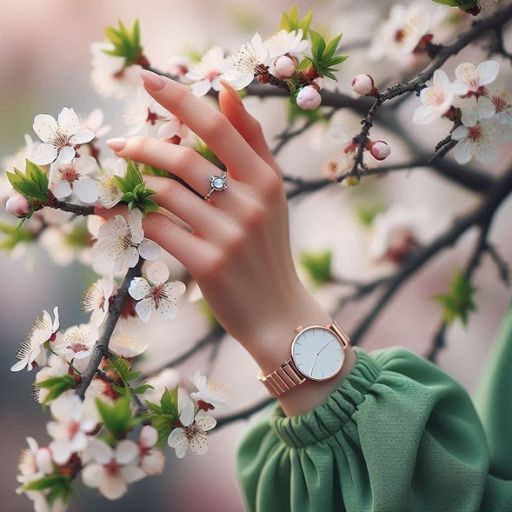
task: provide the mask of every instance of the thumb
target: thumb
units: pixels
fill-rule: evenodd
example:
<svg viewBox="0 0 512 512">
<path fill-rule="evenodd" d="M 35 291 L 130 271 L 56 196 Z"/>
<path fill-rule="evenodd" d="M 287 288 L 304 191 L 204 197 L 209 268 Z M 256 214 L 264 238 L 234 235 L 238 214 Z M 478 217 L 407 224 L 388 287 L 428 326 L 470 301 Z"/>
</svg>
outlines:
<svg viewBox="0 0 512 512">
<path fill-rule="evenodd" d="M 243 104 L 238 93 L 227 81 L 221 79 L 222 88 L 219 94 L 219 103 L 220 109 L 255 152 L 269 165 L 279 174 L 280 172 L 279 167 L 272 154 L 266 142 L 261 125 L 252 115 L 248 113 Z"/>
</svg>

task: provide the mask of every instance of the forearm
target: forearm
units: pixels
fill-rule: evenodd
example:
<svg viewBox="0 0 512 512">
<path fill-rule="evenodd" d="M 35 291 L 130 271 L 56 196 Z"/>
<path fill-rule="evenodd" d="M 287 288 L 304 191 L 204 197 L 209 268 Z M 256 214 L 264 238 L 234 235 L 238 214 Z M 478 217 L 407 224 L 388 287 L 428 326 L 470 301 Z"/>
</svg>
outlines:
<svg viewBox="0 0 512 512">
<path fill-rule="evenodd" d="M 290 290 L 290 300 L 281 307 L 276 320 L 265 325 L 263 329 L 258 329 L 260 339 L 240 340 L 259 366 L 264 374 L 271 373 L 290 357 L 290 351 L 291 343 L 295 335 L 295 329 L 299 326 L 317 325 L 326 326 L 332 323 L 332 318 L 319 304 L 309 291 L 305 289 L 302 284 L 298 283 L 296 288 Z M 327 381 L 317 382 L 307 380 L 295 388 L 279 396 L 281 406 L 286 415 L 291 416 L 304 414 L 316 406 L 321 404 L 350 371 L 355 363 L 355 355 L 349 345 L 346 350 L 344 363 L 340 372 L 335 376 Z"/>
</svg>

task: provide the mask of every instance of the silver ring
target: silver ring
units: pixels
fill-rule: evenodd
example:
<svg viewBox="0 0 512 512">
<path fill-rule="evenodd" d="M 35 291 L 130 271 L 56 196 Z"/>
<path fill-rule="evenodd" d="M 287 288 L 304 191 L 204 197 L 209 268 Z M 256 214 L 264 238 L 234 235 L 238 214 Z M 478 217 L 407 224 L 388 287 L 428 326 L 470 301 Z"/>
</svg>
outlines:
<svg viewBox="0 0 512 512">
<path fill-rule="evenodd" d="M 215 192 L 219 191 L 223 191 L 227 189 L 228 184 L 227 183 L 227 172 L 223 171 L 222 175 L 213 175 L 209 177 L 210 185 L 210 190 L 204 198 L 206 200 Z"/>
</svg>

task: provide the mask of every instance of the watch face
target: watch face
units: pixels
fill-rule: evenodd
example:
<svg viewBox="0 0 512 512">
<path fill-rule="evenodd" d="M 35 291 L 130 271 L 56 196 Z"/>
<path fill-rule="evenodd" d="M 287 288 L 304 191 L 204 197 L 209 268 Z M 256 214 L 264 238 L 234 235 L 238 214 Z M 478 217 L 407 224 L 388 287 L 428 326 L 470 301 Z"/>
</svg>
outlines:
<svg viewBox="0 0 512 512">
<path fill-rule="evenodd" d="M 308 378 L 319 381 L 329 379 L 338 373 L 344 363 L 345 353 L 339 339 L 333 332 L 328 329 L 316 326 L 307 328 L 298 334 L 293 341 L 291 350 L 294 363 L 303 374 Z"/>
</svg>

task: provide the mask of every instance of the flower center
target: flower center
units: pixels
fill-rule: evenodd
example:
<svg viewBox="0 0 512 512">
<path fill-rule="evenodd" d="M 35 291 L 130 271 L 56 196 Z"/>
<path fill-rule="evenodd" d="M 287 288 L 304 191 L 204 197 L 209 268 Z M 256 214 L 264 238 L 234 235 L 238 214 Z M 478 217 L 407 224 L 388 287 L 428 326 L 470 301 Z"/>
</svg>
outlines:
<svg viewBox="0 0 512 512">
<path fill-rule="evenodd" d="M 220 72 L 217 70 L 209 70 L 206 75 L 206 79 L 211 82 L 212 81 L 220 75 Z"/>
<path fill-rule="evenodd" d="M 78 433 L 80 429 L 80 425 L 78 422 L 74 421 L 73 421 L 68 424 L 68 435 L 69 439 L 71 439 Z"/>
<path fill-rule="evenodd" d="M 83 351 L 85 351 L 89 348 L 83 343 L 79 342 L 75 342 L 71 344 L 66 347 L 75 353 L 77 353 Z"/>
<path fill-rule="evenodd" d="M 151 292 L 152 297 L 155 302 L 156 307 L 158 307 L 160 302 L 163 300 L 168 299 L 168 297 L 164 290 L 164 284 L 152 287 Z"/>
<path fill-rule="evenodd" d="M 68 166 L 61 167 L 59 170 L 61 177 L 61 179 L 70 183 L 74 182 L 74 181 L 79 179 L 79 174 L 76 170 L 72 165 L 68 165 Z"/>
<path fill-rule="evenodd" d="M 493 96 L 492 98 L 492 102 L 495 106 L 496 112 L 501 112 L 505 110 L 508 106 L 506 99 L 502 96 Z"/>
<path fill-rule="evenodd" d="M 69 136 L 63 133 L 59 130 L 57 130 L 53 135 L 51 139 L 51 144 L 55 147 L 61 149 L 66 146 L 70 146 L 69 140 Z"/>
<path fill-rule="evenodd" d="M 444 102 L 445 98 L 444 94 L 442 90 L 437 88 L 429 88 L 426 94 L 426 103 L 430 105 L 440 105 Z"/>
<path fill-rule="evenodd" d="M 405 30 L 401 29 L 400 29 L 396 31 L 394 37 L 395 42 L 399 43 L 403 41 L 405 37 Z"/>
<path fill-rule="evenodd" d="M 183 427 L 184 433 L 188 440 L 191 440 L 195 436 L 198 431 L 198 429 L 195 423 L 195 421 L 192 425 Z"/>
<path fill-rule="evenodd" d="M 111 459 L 109 463 L 104 466 L 107 473 L 111 476 L 115 476 L 119 472 L 120 466 L 116 460 L 115 459 Z"/>
<path fill-rule="evenodd" d="M 468 138 L 473 141 L 475 141 L 481 138 L 482 134 L 482 132 L 480 126 L 473 126 L 475 127 L 470 127 L 468 130 Z"/>
<path fill-rule="evenodd" d="M 148 112 L 147 116 L 146 121 L 148 124 L 155 125 L 159 118 L 158 114 L 152 111 L 148 108 Z"/>
</svg>

